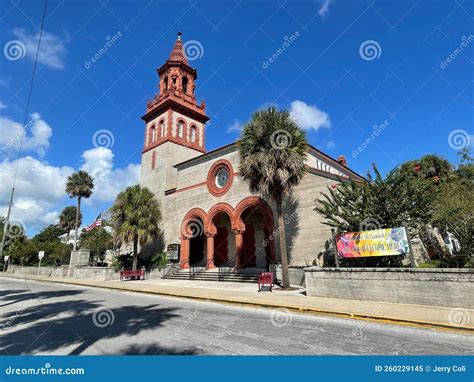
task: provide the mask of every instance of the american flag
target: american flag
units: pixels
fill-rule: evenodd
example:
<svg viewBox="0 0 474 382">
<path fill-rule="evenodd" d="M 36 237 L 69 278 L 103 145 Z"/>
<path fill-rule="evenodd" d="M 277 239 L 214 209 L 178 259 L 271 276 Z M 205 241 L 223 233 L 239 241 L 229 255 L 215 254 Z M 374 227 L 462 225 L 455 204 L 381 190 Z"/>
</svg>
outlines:
<svg viewBox="0 0 474 382">
<path fill-rule="evenodd" d="M 102 213 L 100 213 L 93 223 L 88 226 L 85 230 L 86 232 L 91 230 L 97 227 L 101 227 L 102 223 Z"/>
</svg>

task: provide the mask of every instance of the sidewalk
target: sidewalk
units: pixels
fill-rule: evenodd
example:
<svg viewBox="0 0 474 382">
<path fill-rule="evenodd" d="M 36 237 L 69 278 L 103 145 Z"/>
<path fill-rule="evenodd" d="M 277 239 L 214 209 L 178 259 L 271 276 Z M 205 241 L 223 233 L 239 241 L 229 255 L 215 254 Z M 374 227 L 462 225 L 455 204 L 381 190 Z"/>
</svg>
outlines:
<svg viewBox="0 0 474 382">
<path fill-rule="evenodd" d="M 159 279 L 128 281 L 102 281 L 81 279 L 41 277 L 37 276 L 8 274 L 3 277 L 103 288 L 125 291 L 155 294 L 174 297 L 197 299 L 216 302 L 236 304 L 269 308 L 285 309 L 322 315 L 328 315 L 397 324 L 428 327 L 468 333 L 474 333 L 474 309 L 466 309 L 429 306 L 343 299 L 315 297 L 305 297 L 304 289 L 289 291 L 284 291 L 275 287 L 273 292 L 257 292 L 257 285 L 252 283 L 243 283 L 199 281 L 165 280 Z M 458 317 L 463 325 L 456 325 Z"/>
</svg>

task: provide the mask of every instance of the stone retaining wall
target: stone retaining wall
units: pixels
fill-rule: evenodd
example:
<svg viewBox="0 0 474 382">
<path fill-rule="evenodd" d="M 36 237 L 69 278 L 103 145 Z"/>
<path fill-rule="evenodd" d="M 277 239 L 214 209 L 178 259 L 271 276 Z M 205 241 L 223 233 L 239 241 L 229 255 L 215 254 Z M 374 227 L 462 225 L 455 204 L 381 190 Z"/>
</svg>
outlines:
<svg viewBox="0 0 474 382">
<path fill-rule="evenodd" d="M 332 268 L 310 267 L 304 269 L 307 295 L 312 296 L 366 300 L 453 307 L 474 308 L 474 295 L 473 291 L 474 269 L 433 269 L 389 268 Z"/>
<path fill-rule="evenodd" d="M 9 265 L 7 272 L 15 274 L 21 274 L 38 276 L 45 276 L 50 277 L 53 273 L 61 270 L 61 267 L 40 266 L 40 268 L 37 266 L 25 266 Z"/>
<path fill-rule="evenodd" d="M 115 271 L 112 267 L 92 267 L 89 266 L 85 267 L 77 267 L 74 269 L 74 273 L 72 277 L 76 279 L 82 279 L 107 280 L 117 280 L 120 278 L 119 273 Z"/>
</svg>

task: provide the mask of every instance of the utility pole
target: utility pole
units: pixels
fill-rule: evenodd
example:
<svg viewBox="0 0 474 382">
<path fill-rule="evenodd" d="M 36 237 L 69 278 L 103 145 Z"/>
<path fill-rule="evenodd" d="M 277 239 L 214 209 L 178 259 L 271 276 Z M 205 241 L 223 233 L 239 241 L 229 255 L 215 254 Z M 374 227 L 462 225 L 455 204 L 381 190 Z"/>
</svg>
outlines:
<svg viewBox="0 0 474 382">
<path fill-rule="evenodd" d="M 7 215 L 6 219 L 4 223 L 4 227 L 2 239 L 0 247 L 0 258 L 3 258 L 3 252 L 5 244 L 7 234 L 9 230 L 9 223 L 11 212 L 15 188 L 13 187 L 12 189 L 11 196 L 8 208 Z M 4 272 L 5 270 L 5 265 L 7 264 L 4 264 Z"/>
</svg>

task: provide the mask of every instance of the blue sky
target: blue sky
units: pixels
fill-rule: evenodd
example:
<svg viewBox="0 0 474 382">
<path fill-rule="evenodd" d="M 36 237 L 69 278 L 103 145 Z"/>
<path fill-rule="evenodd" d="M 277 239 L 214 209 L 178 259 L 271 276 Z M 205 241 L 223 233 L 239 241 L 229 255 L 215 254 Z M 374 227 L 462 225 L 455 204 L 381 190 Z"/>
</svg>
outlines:
<svg viewBox="0 0 474 382">
<path fill-rule="evenodd" d="M 55 221 L 64 205 L 76 203 L 64 196 L 62 181 L 73 171 L 81 168 L 91 171 L 98 180 L 95 195 L 84 206 L 84 221 L 89 224 L 101 210 L 110 206 L 117 192 L 138 181 L 144 126 L 140 118 L 144 114 L 146 101 L 156 93 L 157 75 L 155 70 L 169 55 L 178 31 L 183 31 L 183 41 L 188 43 L 190 64 L 198 70 L 196 93 L 199 100 L 205 99 L 211 120 L 207 129 L 206 144 L 209 150 L 233 141 L 239 137 L 239 129 L 256 109 L 272 104 L 289 109 L 307 131 L 309 142 L 331 156 L 345 155 L 351 168 L 364 175 L 374 161 L 385 172 L 401 162 L 434 152 L 456 162 L 458 148 L 472 142 L 473 126 L 473 2 L 457 0 L 418 0 L 224 1 L 63 1 L 49 0 L 44 39 L 30 108 L 29 125 L 19 166 L 18 189 L 13 216 L 24 224 L 30 234 Z M 43 1 L 3 1 L 1 7 L 2 45 L 4 49 L 0 61 L 0 214 L 5 213 L 18 145 L 16 135 L 24 117 L 27 93 Z M 107 52 L 99 53 L 108 40 Z M 94 64 L 90 61 L 97 53 L 99 57 Z"/>
</svg>

